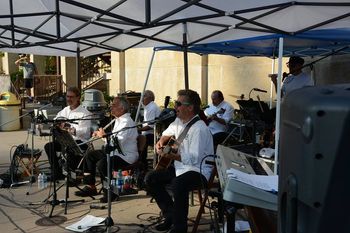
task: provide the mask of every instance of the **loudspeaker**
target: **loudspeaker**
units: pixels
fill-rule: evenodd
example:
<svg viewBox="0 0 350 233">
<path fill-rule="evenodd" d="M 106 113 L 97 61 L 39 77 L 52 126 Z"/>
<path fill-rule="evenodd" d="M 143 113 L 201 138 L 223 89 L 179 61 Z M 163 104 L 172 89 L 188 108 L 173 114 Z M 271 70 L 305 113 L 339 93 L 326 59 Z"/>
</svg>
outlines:
<svg viewBox="0 0 350 233">
<path fill-rule="evenodd" d="M 309 233 L 350 232 L 350 214 L 346 212 L 350 209 L 350 182 L 348 174 L 350 165 L 350 84 L 339 85 L 311 87 L 296 90 L 286 96 L 281 105 L 281 123 L 279 171 L 279 190 L 278 233 Z"/>
</svg>

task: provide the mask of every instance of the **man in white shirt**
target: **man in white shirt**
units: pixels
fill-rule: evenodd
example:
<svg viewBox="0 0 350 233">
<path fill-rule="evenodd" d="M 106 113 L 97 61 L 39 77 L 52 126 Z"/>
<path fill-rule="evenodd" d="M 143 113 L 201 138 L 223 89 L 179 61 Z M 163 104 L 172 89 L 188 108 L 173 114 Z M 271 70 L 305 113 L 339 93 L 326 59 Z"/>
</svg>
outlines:
<svg viewBox="0 0 350 233">
<path fill-rule="evenodd" d="M 63 120 L 55 127 L 68 131 L 72 136 L 75 141 L 79 144 L 86 141 L 90 138 L 91 134 L 91 120 L 87 120 L 92 117 L 92 113 L 87 110 L 80 105 L 80 100 L 81 96 L 80 91 L 77 87 L 71 87 L 67 89 L 66 97 L 66 101 L 68 106 L 63 109 L 56 115 L 55 120 Z M 62 173 L 62 166 L 59 162 L 59 157 L 57 157 L 56 152 L 62 151 L 62 145 L 57 141 L 45 144 L 44 148 L 49 160 L 52 171 L 55 175 L 55 179 L 63 179 L 64 177 Z M 67 162 L 69 167 L 73 170 L 77 169 L 81 156 L 72 154 L 68 154 Z M 82 145 L 81 148 L 83 150 L 87 149 L 87 145 Z M 63 122 L 70 119 L 78 119 L 71 122 Z"/>
<path fill-rule="evenodd" d="M 233 118 L 234 110 L 233 106 L 224 100 L 224 97 L 222 92 L 218 90 L 214 90 L 211 95 L 212 102 L 209 106 L 204 112 L 208 119 L 210 132 L 212 133 L 214 142 L 214 149 L 216 149 L 217 145 L 223 142 L 227 136 L 227 125 L 229 121 Z"/>
<path fill-rule="evenodd" d="M 187 219 L 189 204 L 189 192 L 194 189 L 206 187 L 207 183 L 212 167 L 204 162 L 202 162 L 206 157 L 214 153 L 213 146 L 212 136 L 204 121 L 200 120 L 198 114 L 200 110 L 200 98 L 197 92 L 190 90 L 180 90 L 178 93 L 178 98 L 175 102 L 175 108 L 177 117 L 163 133 L 161 138 L 156 144 L 157 153 L 163 157 L 174 160 L 174 165 L 166 169 L 161 169 L 152 171 L 147 174 L 145 180 L 148 192 L 153 196 L 162 212 L 164 218 L 164 222 L 156 226 L 156 230 L 161 231 L 169 230 L 173 226 L 171 233 L 178 233 L 187 232 Z M 187 134 L 180 137 L 184 138 L 176 151 L 165 154 L 162 150 L 172 136 L 178 139 L 182 132 L 189 123 L 190 125 Z M 170 184 L 173 195 L 173 200 L 165 188 Z"/>
<path fill-rule="evenodd" d="M 111 106 L 111 114 L 116 117 L 111 137 L 115 139 L 111 140 L 111 146 L 116 146 L 116 149 L 112 153 L 110 167 L 116 171 L 132 164 L 138 160 L 137 140 L 138 134 L 135 123 L 130 116 L 129 109 L 129 103 L 125 97 L 115 97 Z M 88 185 L 83 188 L 83 191 L 78 191 L 74 194 L 78 196 L 88 196 L 97 195 L 97 190 L 95 184 L 96 166 L 102 180 L 104 180 L 107 175 L 107 155 L 103 150 L 95 150 L 88 153 L 85 158 L 84 175 L 84 183 Z M 93 133 L 93 137 L 104 137 L 107 133 L 101 128 Z M 100 198 L 100 202 L 105 203 L 107 202 L 107 192 L 104 188 L 104 197 Z M 112 200 L 116 199 L 118 196 L 112 193 Z M 130 129 L 123 130 L 123 129 L 128 128 Z"/>
<path fill-rule="evenodd" d="M 160 109 L 154 101 L 155 99 L 154 93 L 150 90 L 146 90 L 144 93 L 143 99 L 144 113 L 144 121 L 147 122 L 155 120 L 160 115 L 161 111 Z M 144 123 L 141 128 L 137 130 L 146 136 L 146 142 L 147 146 L 153 146 L 154 144 L 154 124 L 152 124 Z M 147 162 L 147 147 L 145 147 L 145 149 L 142 153 L 142 161 L 146 166 Z"/>
<path fill-rule="evenodd" d="M 283 80 L 281 88 L 281 96 L 282 98 L 294 90 L 305 87 L 310 86 L 314 86 L 314 82 L 312 78 L 307 74 L 303 72 L 302 71 L 304 60 L 303 58 L 295 56 L 292 56 L 287 63 L 287 65 L 289 69 L 289 74 L 285 72 L 283 74 Z M 272 75 L 271 78 L 272 82 L 274 83 L 276 92 L 277 92 L 277 75 Z"/>
</svg>

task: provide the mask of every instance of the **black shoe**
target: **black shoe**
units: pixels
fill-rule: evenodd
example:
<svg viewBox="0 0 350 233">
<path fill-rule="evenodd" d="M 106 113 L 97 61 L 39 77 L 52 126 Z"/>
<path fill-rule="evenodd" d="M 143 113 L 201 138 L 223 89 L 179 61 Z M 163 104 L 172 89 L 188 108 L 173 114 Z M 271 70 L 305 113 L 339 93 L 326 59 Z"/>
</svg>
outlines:
<svg viewBox="0 0 350 233">
<path fill-rule="evenodd" d="M 80 180 L 70 179 L 69 178 L 67 183 L 69 187 L 73 187 L 77 186 L 82 182 Z"/>
<path fill-rule="evenodd" d="M 102 197 L 99 199 L 100 203 L 107 203 L 108 201 L 108 195 L 106 190 L 104 193 L 103 191 L 103 197 Z M 111 202 L 116 201 L 120 200 L 119 199 L 119 196 L 116 194 L 112 192 L 111 195 Z"/>
<path fill-rule="evenodd" d="M 175 230 L 175 228 L 171 228 L 171 230 L 166 233 L 187 233 L 187 230 Z"/>
<path fill-rule="evenodd" d="M 159 224 L 155 226 L 155 229 L 158 231 L 166 231 L 170 229 L 172 225 L 172 221 L 171 220 L 167 220 L 167 218 L 164 222 Z"/>
<path fill-rule="evenodd" d="M 97 190 L 95 189 L 90 188 L 92 187 L 86 186 L 81 190 L 75 192 L 76 197 L 77 196 L 84 197 L 93 196 L 97 195 Z"/>
</svg>

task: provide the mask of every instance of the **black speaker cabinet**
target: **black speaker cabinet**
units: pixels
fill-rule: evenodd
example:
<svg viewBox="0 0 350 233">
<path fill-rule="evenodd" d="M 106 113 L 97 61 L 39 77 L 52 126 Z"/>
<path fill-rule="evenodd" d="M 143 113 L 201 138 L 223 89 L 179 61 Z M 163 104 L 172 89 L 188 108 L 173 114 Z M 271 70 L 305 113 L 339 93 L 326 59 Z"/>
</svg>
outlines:
<svg viewBox="0 0 350 233">
<path fill-rule="evenodd" d="M 281 117 L 279 173 L 279 208 L 278 233 L 318 233 L 341 232 L 350 232 L 350 84 L 328 86 L 310 87 L 297 90 L 285 97 L 281 107 Z"/>
</svg>

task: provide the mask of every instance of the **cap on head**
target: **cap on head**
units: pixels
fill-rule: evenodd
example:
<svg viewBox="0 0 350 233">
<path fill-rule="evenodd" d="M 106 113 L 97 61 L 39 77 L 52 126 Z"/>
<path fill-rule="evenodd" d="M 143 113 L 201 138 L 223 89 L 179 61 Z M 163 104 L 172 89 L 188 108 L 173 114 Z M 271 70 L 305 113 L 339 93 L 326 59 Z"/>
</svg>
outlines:
<svg viewBox="0 0 350 233">
<path fill-rule="evenodd" d="M 300 57 L 296 56 L 293 56 L 289 58 L 289 62 L 287 63 L 298 64 L 303 65 L 304 63 L 304 59 Z"/>
</svg>

